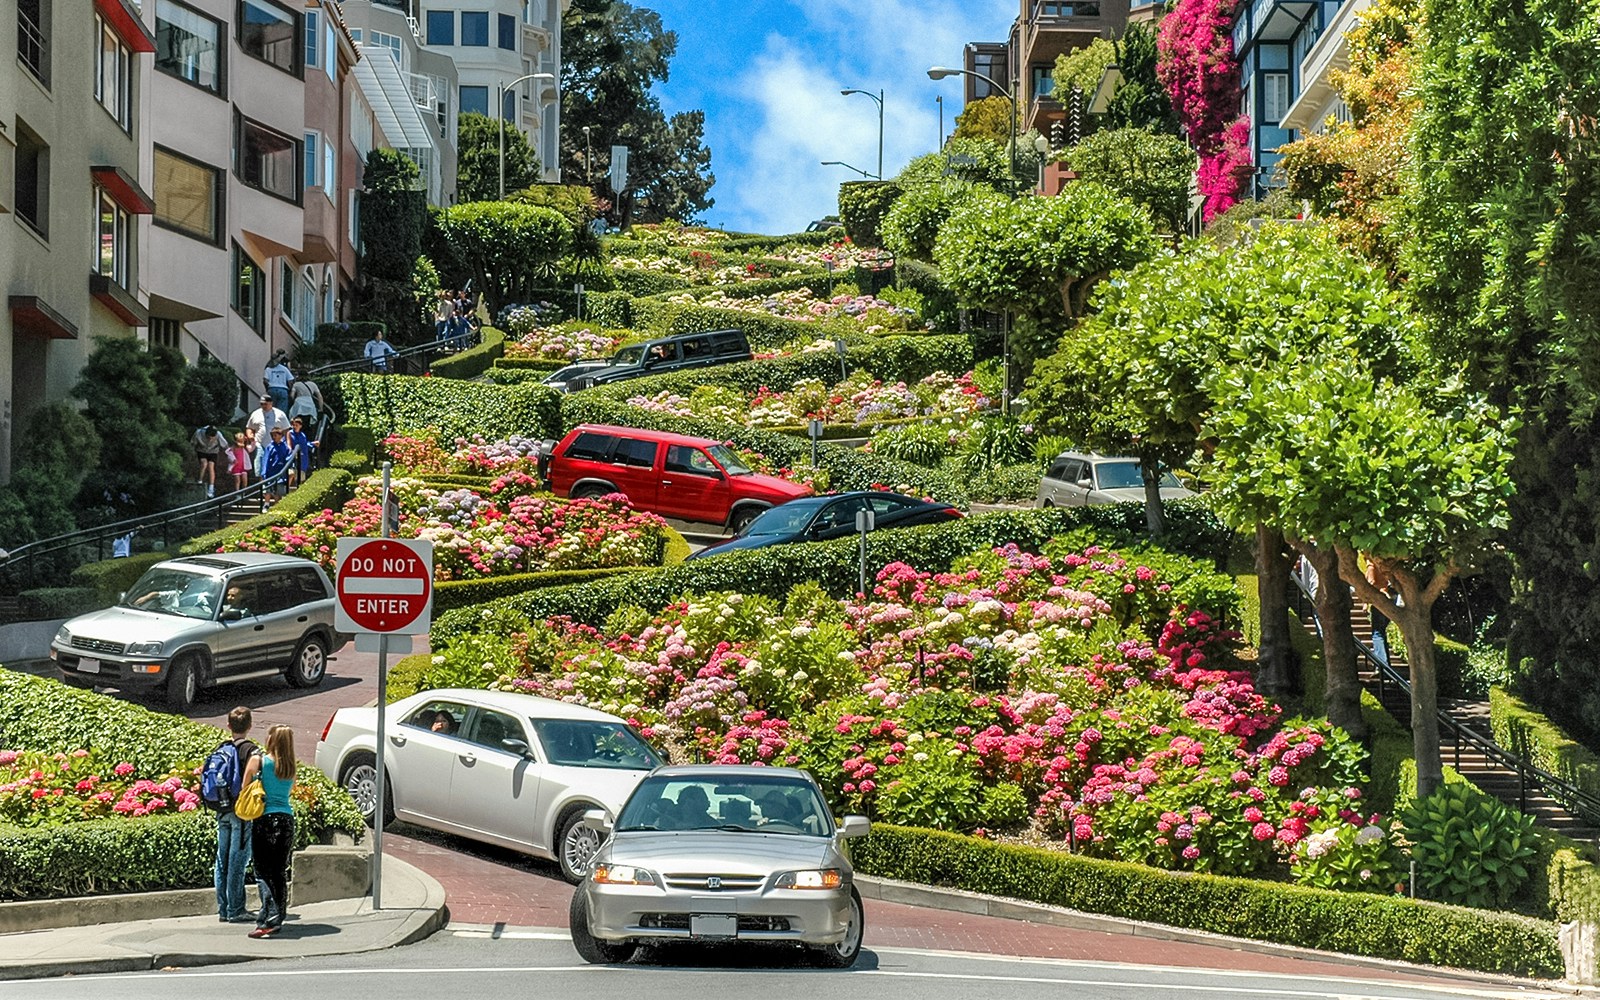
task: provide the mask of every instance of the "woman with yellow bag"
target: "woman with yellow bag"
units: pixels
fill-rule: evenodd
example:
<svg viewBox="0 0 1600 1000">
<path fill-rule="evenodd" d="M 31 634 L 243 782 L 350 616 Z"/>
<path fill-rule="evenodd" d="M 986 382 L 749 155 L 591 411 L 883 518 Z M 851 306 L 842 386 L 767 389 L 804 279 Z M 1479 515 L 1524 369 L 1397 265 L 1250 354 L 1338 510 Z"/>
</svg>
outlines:
<svg viewBox="0 0 1600 1000">
<path fill-rule="evenodd" d="M 295 775 L 295 758 L 292 728 L 276 724 L 268 732 L 264 749 L 250 758 L 243 777 L 243 787 L 234 811 L 240 818 L 253 819 L 252 846 L 261 904 L 257 928 L 247 936 L 261 938 L 277 934 L 287 913 L 287 872 L 294 841 L 294 820 L 290 797 Z"/>
</svg>

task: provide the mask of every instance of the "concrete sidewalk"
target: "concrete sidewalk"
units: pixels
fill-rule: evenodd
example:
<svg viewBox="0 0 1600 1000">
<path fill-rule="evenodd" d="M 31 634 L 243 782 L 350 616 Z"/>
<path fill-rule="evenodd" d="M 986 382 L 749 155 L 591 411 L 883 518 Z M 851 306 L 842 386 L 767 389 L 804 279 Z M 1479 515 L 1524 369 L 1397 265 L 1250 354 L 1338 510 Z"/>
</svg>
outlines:
<svg viewBox="0 0 1600 1000">
<path fill-rule="evenodd" d="M 33 931 L 0 935 L 0 979 L 42 978 L 60 975 L 136 971 L 234 963 L 266 958 L 324 956 L 381 950 L 420 941 L 445 925 L 445 892 L 436 880 L 406 862 L 386 857 L 383 866 L 383 911 L 373 912 L 370 896 L 293 906 L 281 932 L 267 939 L 250 939 L 253 924 L 223 924 L 213 915 L 154 919 Z"/>
</svg>

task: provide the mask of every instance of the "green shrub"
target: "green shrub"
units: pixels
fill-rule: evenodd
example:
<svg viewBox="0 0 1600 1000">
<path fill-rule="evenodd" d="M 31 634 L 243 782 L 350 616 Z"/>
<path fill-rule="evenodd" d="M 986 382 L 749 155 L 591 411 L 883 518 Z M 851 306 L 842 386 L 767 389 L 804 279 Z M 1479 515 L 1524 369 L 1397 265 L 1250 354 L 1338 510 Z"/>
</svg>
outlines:
<svg viewBox="0 0 1600 1000">
<path fill-rule="evenodd" d="M 478 433 L 492 440 L 520 434 L 536 438 L 559 436 L 556 432 L 560 422 L 561 396 L 555 390 L 535 385 L 500 386 L 449 379 L 351 373 L 338 376 L 345 402 L 347 423 L 371 428 L 379 438 L 395 432 L 427 427 L 438 428 L 447 438 Z"/>
<path fill-rule="evenodd" d="M 119 559 L 109 559 L 82 565 L 73 570 L 70 579 L 72 586 L 91 589 L 96 593 L 96 604 L 102 607 L 118 602 L 121 594 L 131 587 L 146 570 L 157 563 L 176 554 L 171 552 L 150 552 Z"/>
<path fill-rule="evenodd" d="M 1037 495 L 1042 469 L 1038 463 L 1027 462 L 1018 464 L 995 466 L 980 472 L 968 474 L 965 479 L 970 500 L 982 503 L 1018 503 L 1031 504 Z M 961 459 L 952 457 L 943 466 L 953 475 L 957 473 Z"/>
<path fill-rule="evenodd" d="M 949 454 L 949 434 L 946 428 L 934 423 L 919 420 L 914 422 L 894 426 L 872 433 L 871 444 L 873 454 L 929 468 L 937 468 Z"/>
<path fill-rule="evenodd" d="M 1435 632 L 1434 641 L 1435 668 L 1438 678 L 1438 692 L 1441 697 L 1455 698 L 1481 696 L 1485 691 L 1470 691 L 1467 680 L 1470 674 L 1469 661 L 1471 650 L 1468 646 Z M 1406 655 L 1404 639 L 1397 625 L 1390 623 L 1385 630 L 1385 636 L 1390 648 L 1402 656 Z"/>
<path fill-rule="evenodd" d="M 264 527 L 293 524 L 316 512 L 340 507 L 353 496 L 354 476 L 344 469 L 328 468 L 313 473 L 304 483 L 266 511 L 248 520 L 190 540 L 180 547 L 179 553 L 185 555 L 212 553 L 247 533 Z"/>
<path fill-rule="evenodd" d="M 979 814 L 985 827 L 993 829 L 1002 829 L 1021 826 L 1027 822 L 1031 811 L 1027 793 L 1018 785 L 1007 782 L 985 787 L 983 791 Z"/>
<path fill-rule="evenodd" d="M 215 821 L 207 811 L 130 819 L 104 819 L 63 826 L 32 828 L 0 827 L 0 900 L 42 899 L 200 887 L 212 884 L 217 835 Z"/>
<path fill-rule="evenodd" d="M 1200 874 L 1176 873 L 1128 863 L 1098 860 L 1036 848 L 999 844 L 956 834 L 877 825 L 870 836 L 851 845 L 856 869 L 876 876 L 1040 902 L 1071 909 L 1303 947 L 1513 975 L 1557 977 L 1565 972 L 1554 924 L 1530 918 L 1365 893 L 1343 893 L 1286 884 Z"/>
<path fill-rule="evenodd" d="M 370 428 L 354 425 L 342 426 L 344 441 L 342 446 L 329 456 L 328 467 L 345 470 L 359 476 L 371 471 L 376 447 L 374 436 Z"/>
<path fill-rule="evenodd" d="M 595 322 L 605 328 L 631 328 L 634 324 L 632 305 L 634 298 L 630 293 L 619 291 L 586 293 L 585 300 L 584 318 Z"/>
<path fill-rule="evenodd" d="M 859 246 L 871 248 L 882 246 L 880 227 L 885 216 L 902 191 L 894 181 L 851 181 L 840 184 L 839 199 L 840 217 L 850 240 Z"/>
<path fill-rule="evenodd" d="M 388 703 L 417 693 L 428 688 L 432 655 L 427 653 L 406 656 L 389 668 L 386 689 Z"/>
<path fill-rule="evenodd" d="M 1519 813 L 1465 785 L 1446 783 L 1426 799 L 1412 801 L 1400 814 L 1408 838 L 1413 841 L 1412 856 L 1417 864 L 1419 890 L 1434 898 L 1461 905 L 1484 908 L 1502 908 L 1530 875 L 1529 861 L 1535 856 L 1533 818 Z"/>
<path fill-rule="evenodd" d="M 473 379 L 488 370 L 504 353 L 505 334 L 501 331 L 490 327 L 483 327 L 480 343 L 457 353 L 434 358 L 430 366 L 430 373 L 434 378 Z"/>
<path fill-rule="evenodd" d="M 468 608 L 491 601 L 543 588 L 578 584 L 647 570 L 652 567 L 602 568 L 541 571 L 475 579 L 441 581 L 434 585 L 433 610 L 436 615 L 459 608 Z"/>
<path fill-rule="evenodd" d="M 664 298 L 635 298 L 631 307 L 632 327 L 644 335 L 686 334 L 718 329 L 741 329 L 755 349 L 774 349 L 796 341 L 807 341 L 844 332 L 855 332 L 859 329 L 854 320 L 823 322 L 791 319 L 741 310 L 672 302 Z"/>
<path fill-rule="evenodd" d="M 1562 779 L 1593 796 L 1600 798 L 1600 756 L 1571 738 L 1556 724 L 1530 704 L 1503 688 L 1495 687 L 1489 690 L 1490 721 L 1495 741 L 1506 750 L 1528 760 L 1539 768 Z M 1565 798 L 1558 789 L 1546 788 L 1545 793 L 1559 799 Z M 1583 809 L 1578 802 L 1566 802 L 1568 809 Z M 1600 819 L 1589 814 L 1591 822 Z"/>
<path fill-rule="evenodd" d="M 488 381 L 503 384 L 525 381 L 529 379 L 537 380 L 569 363 L 567 360 L 552 358 L 501 358 L 485 373 L 489 376 Z M 509 373 L 517 377 L 508 378 L 498 377 Z"/>
<path fill-rule="evenodd" d="M 61 618 L 69 618 L 101 608 L 105 605 L 100 601 L 98 588 L 92 586 L 38 588 L 18 593 L 18 611 L 23 621 L 40 621 Z"/>
</svg>

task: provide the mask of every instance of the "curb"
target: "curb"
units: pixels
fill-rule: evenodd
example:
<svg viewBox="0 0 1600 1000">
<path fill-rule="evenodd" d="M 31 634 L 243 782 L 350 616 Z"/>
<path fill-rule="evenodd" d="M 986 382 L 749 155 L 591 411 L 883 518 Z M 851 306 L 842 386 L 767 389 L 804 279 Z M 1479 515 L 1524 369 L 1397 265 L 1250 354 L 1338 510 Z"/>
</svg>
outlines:
<svg viewBox="0 0 1600 1000">
<path fill-rule="evenodd" d="M 1077 911 L 1048 905 L 965 891 L 878 878 L 857 873 L 853 879 L 863 898 L 939 910 L 1049 925 L 1064 928 L 1223 948 L 1241 952 L 1457 980 L 1466 983 L 1566 992 L 1578 995 L 1600 995 L 1600 991 L 1559 980 L 1538 980 L 1319 950 Z"/>
</svg>

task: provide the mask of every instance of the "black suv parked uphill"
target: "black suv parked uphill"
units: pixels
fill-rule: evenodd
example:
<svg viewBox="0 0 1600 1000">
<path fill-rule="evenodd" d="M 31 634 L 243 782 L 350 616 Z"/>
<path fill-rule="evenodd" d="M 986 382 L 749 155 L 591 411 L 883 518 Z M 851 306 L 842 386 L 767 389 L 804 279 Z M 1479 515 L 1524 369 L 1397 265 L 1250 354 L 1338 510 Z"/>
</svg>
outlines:
<svg viewBox="0 0 1600 1000">
<path fill-rule="evenodd" d="M 730 329 L 661 337 L 620 348 L 606 367 L 578 375 L 566 382 L 566 391 L 575 391 L 650 375 L 750 360 L 752 356 L 746 336 L 741 330 Z"/>
</svg>

